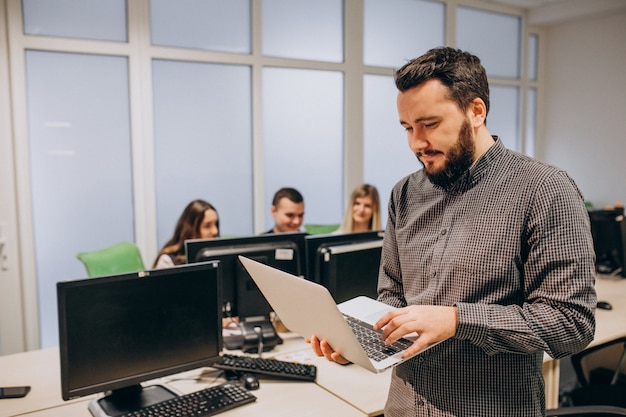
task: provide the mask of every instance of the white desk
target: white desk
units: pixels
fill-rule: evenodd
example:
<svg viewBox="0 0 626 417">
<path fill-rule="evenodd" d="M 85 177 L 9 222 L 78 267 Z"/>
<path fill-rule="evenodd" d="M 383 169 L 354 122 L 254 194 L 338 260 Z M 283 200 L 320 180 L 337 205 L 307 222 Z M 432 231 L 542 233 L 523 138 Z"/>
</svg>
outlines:
<svg viewBox="0 0 626 417">
<path fill-rule="evenodd" d="M 18 386 L 27 385 L 31 386 L 31 390 L 25 398 L 19 399 L 0 399 L 0 417 L 19 415 L 30 411 L 49 408 L 74 402 L 83 402 L 92 397 L 87 397 L 66 402 L 61 398 L 60 379 L 60 362 L 58 349 L 54 348 L 8 355 L 0 357 L 0 386 Z"/>
<path fill-rule="evenodd" d="M 88 410 L 88 402 L 99 395 L 94 395 L 66 402 L 61 398 L 59 356 L 57 348 L 22 353 L 0 357 L 0 386 L 30 385 L 33 389 L 25 398 L 0 400 L 0 417 L 18 416 L 41 417 L 65 417 L 92 416 Z M 268 379 L 261 379 L 260 389 L 252 392 L 257 401 L 220 414 L 229 417 L 263 416 L 270 415 L 279 417 L 337 415 L 352 417 L 363 417 L 364 413 L 315 383 Z M 206 380 L 198 381 L 191 379 L 201 374 L 205 368 L 191 371 L 153 381 L 171 385 L 184 394 L 202 389 L 210 385 Z M 287 334 L 285 342 L 275 353 L 305 348 L 310 349 L 301 339 Z M 223 381 L 217 380 L 215 384 Z"/>
<path fill-rule="evenodd" d="M 391 369 L 377 375 L 354 364 L 343 366 L 333 362 L 329 362 L 326 358 L 315 356 L 309 345 L 301 338 L 292 336 L 290 340 L 285 337 L 285 345 L 279 347 L 276 352 L 268 352 L 268 355 L 279 359 L 312 364 L 317 366 L 317 378 L 316 383 L 320 386 L 358 409 L 367 416 L 378 416 L 383 414 L 384 408 L 388 393 L 391 375 Z"/>
</svg>

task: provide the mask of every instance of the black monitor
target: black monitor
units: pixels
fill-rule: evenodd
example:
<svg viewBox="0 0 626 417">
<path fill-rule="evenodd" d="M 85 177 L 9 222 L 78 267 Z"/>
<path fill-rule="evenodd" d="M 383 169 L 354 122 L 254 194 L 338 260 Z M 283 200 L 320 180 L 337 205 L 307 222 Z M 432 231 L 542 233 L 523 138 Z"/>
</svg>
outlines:
<svg viewBox="0 0 626 417">
<path fill-rule="evenodd" d="M 225 347 L 231 349 L 242 349 L 247 352 L 258 352 L 261 341 L 263 351 L 271 350 L 275 345 L 281 342 L 271 323 L 272 308 L 240 262 L 237 257 L 242 255 L 294 275 L 303 275 L 305 260 L 304 243 L 305 233 L 281 233 L 242 237 L 202 240 L 189 240 L 184 243 L 188 263 L 216 260 L 220 262 L 223 310 L 225 316 L 238 316 L 242 336 L 225 338 Z"/>
<path fill-rule="evenodd" d="M 106 391 L 106 396 L 92 401 L 89 406 L 93 415 L 117 415 L 142 408 L 178 395 L 161 385 L 140 386 L 142 382 L 184 371 L 211 365 L 219 360 L 222 346 L 221 304 L 219 298 L 218 262 L 212 262 L 171 268 L 57 283 L 62 398 L 66 400 Z"/>
<path fill-rule="evenodd" d="M 626 277 L 626 270 L 624 263 L 626 256 L 626 222 L 624 222 L 624 207 L 618 207 L 611 209 L 589 210 L 591 229 L 596 257 L 596 268 L 598 272 L 605 273 L 617 273 L 621 271 L 621 276 Z"/>
<path fill-rule="evenodd" d="M 383 231 L 329 235 L 317 235 L 307 236 L 306 240 L 307 262 L 307 278 L 321 284 L 327 288 L 337 303 L 342 302 L 360 295 L 364 295 L 373 298 L 377 297 L 378 274 L 382 250 L 383 236 Z"/>
</svg>

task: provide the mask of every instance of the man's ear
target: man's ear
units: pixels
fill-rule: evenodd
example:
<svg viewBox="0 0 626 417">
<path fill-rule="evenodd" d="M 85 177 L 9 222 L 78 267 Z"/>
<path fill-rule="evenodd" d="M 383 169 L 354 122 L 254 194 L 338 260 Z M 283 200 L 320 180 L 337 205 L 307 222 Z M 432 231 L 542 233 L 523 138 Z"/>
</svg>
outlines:
<svg viewBox="0 0 626 417">
<path fill-rule="evenodd" d="M 484 124 L 486 119 L 487 113 L 487 109 L 485 104 L 483 100 L 479 98 L 475 98 L 470 104 L 468 108 L 468 115 L 474 128 L 476 128 Z"/>
<path fill-rule="evenodd" d="M 277 211 L 275 206 L 273 204 L 270 208 L 270 211 L 273 216 L 276 212 Z"/>
</svg>

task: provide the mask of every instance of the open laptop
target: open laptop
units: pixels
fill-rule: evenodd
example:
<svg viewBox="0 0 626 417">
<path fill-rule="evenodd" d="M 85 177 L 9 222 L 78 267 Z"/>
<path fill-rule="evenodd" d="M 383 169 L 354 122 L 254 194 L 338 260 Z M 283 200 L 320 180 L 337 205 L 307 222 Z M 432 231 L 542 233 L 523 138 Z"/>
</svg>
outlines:
<svg viewBox="0 0 626 417">
<path fill-rule="evenodd" d="M 371 326 L 383 315 L 393 307 L 364 296 L 357 297 L 337 305 L 328 290 L 321 285 L 276 269 L 245 257 L 239 256 L 241 262 L 261 291 L 275 312 L 288 329 L 308 339 L 314 335 L 329 342 L 333 349 L 352 362 L 374 373 L 379 373 L 408 359 L 402 357 L 402 351 L 412 344 L 418 334 L 409 335 L 390 346 L 384 345 L 380 333 L 376 333 L 374 338 L 360 343 L 350 323 L 355 319 L 373 332 Z"/>
</svg>

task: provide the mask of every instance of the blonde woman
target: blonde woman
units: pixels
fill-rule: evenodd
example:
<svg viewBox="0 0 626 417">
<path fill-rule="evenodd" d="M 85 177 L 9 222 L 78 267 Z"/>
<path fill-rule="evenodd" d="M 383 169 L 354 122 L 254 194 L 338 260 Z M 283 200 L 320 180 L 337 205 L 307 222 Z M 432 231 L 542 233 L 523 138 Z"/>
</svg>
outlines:
<svg viewBox="0 0 626 417">
<path fill-rule="evenodd" d="M 380 202 L 379 194 L 376 188 L 369 184 L 362 184 L 355 188 L 351 195 L 349 203 L 342 224 L 336 233 L 347 233 L 362 232 L 381 229 Z"/>
</svg>

